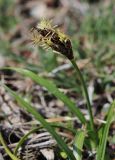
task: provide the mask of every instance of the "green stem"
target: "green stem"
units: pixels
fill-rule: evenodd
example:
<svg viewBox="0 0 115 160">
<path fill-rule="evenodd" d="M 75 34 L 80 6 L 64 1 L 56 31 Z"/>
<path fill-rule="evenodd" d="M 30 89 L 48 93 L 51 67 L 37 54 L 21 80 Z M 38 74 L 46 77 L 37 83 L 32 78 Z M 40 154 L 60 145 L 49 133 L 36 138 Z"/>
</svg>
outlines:
<svg viewBox="0 0 115 160">
<path fill-rule="evenodd" d="M 87 103 L 87 107 L 89 112 L 90 120 L 90 124 L 92 131 L 96 132 L 95 131 L 94 127 L 94 123 L 92 111 L 91 107 L 92 109 L 90 102 L 88 93 L 86 85 L 83 77 L 80 70 L 79 69 L 79 68 L 76 63 L 75 60 L 76 59 L 71 59 L 73 60 L 70 60 L 76 71 L 78 75 L 83 88 L 85 95 Z"/>
<path fill-rule="evenodd" d="M 7 146 L 2 136 L 2 133 L 0 131 L 0 141 L 4 148 L 6 152 L 10 157 L 12 160 L 21 160 L 19 159 L 13 154 L 12 153 Z"/>
<path fill-rule="evenodd" d="M 30 135 L 42 128 L 44 127 L 42 126 L 37 127 L 32 129 L 26 134 L 21 138 L 16 147 L 14 150 L 14 155 L 17 155 L 18 150 L 28 137 Z M 74 132 L 72 129 L 64 127 L 64 126 L 53 124 L 50 125 L 55 128 L 55 127 L 60 128 L 66 129 L 66 130 L 70 131 L 75 134 L 75 130 Z"/>
</svg>

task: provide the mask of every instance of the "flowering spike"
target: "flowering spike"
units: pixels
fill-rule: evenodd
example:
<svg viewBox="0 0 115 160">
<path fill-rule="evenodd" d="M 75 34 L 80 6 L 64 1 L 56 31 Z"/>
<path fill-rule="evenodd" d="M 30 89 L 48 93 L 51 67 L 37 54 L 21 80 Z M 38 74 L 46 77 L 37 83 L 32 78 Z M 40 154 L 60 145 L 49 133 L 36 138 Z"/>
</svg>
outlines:
<svg viewBox="0 0 115 160">
<path fill-rule="evenodd" d="M 58 25 L 56 25 L 52 27 L 54 28 L 54 29 L 58 27 Z"/>
<path fill-rule="evenodd" d="M 44 29 L 47 27 L 47 28 L 52 29 L 53 25 L 52 26 L 52 21 L 50 19 L 50 21 L 43 18 L 39 24 L 38 22 L 37 28 Z"/>
<path fill-rule="evenodd" d="M 34 27 L 31 31 L 32 35 L 32 40 L 34 44 L 40 45 L 46 48 L 47 50 L 49 47 L 53 49 L 52 50 L 62 54 L 66 56 L 68 59 L 72 60 L 74 58 L 72 48 L 71 42 L 69 38 L 63 33 L 58 29 L 55 28 L 58 26 L 53 26 L 51 21 L 49 21 L 44 19 L 36 26 L 38 27 Z"/>
</svg>

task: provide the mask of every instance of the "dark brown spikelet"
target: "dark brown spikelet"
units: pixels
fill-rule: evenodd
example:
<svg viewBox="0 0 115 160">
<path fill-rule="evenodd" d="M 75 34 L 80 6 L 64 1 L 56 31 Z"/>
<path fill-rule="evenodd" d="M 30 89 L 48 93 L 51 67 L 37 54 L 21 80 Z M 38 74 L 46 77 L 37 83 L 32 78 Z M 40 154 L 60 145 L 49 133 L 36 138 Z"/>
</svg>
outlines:
<svg viewBox="0 0 115 160">
<path fill-rule="evenodd" d="M 46 20 L 42 20 L 40 24 L 38 24 L 38 26 L 33 28 L 32 31 L 33 35 L 32 39 L 34 44 L 38 44 L 46 47 L 47 49 L 48 47 L 52 48 L 52 50 L 60 53 L 64 55 L 69 59 L 72 60 L 74 58 L 72 48 L 71 42 L 69 38 L 58 29 L 56 29 L 52 26 L 51 22 Z"/>
</svg>

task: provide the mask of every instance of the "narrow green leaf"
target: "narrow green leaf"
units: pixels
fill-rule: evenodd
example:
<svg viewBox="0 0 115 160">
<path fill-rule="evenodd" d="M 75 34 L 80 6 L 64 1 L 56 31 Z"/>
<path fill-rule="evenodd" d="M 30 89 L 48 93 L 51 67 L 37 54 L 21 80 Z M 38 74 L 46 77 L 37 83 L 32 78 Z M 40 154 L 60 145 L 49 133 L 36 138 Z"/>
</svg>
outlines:
<svg viewBox="0 0 115 160">
<path fill-rule="evenodd" d="M 7 146 L 5 141 L 4 141 L 1 131 L 0 134 L 0 141 L 4 148 L 6 152 L 12 160 L 21 160 L 17 158 L 10 150 Z"/>
<path fill-rule="evenodd" d="M 22 137 L 21 138 L 14 150 L 14 154 L 17 155 L 18 150 L 28 137 L 28 136 L 42 128 L 44 127 L 42 126 L 40 126 L 32 129 L 26 134 Z M 56 124 L 58 125 L 54 124 L 51 123 L 50 125 L 53 127 L 58 128 L 62 128 L 68 131 L 72 131 L 70 132 L 75 133 L 74 131 L 69 128 L 63 127 L 65 126 L 60 125 Z"/>
<path fill-rule="evenodd" d="M 17 155 L 18 150 L 28 137 L 29 135 L 39 130 L 41 127 L 36 127 L 38 128 L 35 128 L 31 130 L 26 134 L 22 137 L 21 138 L 16 147 L 14 150 L 14 154 Z"/>
<path fill-rule="evenodd" d="M 86 130 L 85 132 L 82 128 L 81 130 L 77 131 L 74 141 L 73 148 L 73 152 L 76 159 L 77 160 L 82 160 L 82 152 L 84 141 L 86 134 Z"/>
<path fill-rule="evenodd" d="M 115 115 L 115 99 L 110 107 L 110 109 L 109 109 L 107 118 L 106 123 L 107 124 L 103 125 L 102 133 L 102 137 L 100 139 L 99 145 L 97 151 L 96 160 L 104 160 L 105 158 L 105 154 L 107 141 L 109 129 L 111 123 L 114 115 Z"/>
<path fill-rule="evenodd" d="M 35 108 L 30 105 L 29 103 L 24 100 L 23 99 L 21 96 L 19 96 L 13 91 L 5 85 L 3 86 L 7 89 L 6 90 L 10 92 L 11 94 L 17 101 L 20 105 L 22 107 L 25 109 L 34 116 L 34 118 L 40 122 L 43 126 L 43 127 L 47 129 L 47 130 L 54 138 L 57 142 L 57 143 L 62 150 L 66 153 L 71 160 L 75 160 L 75 158 L 72 152 L 68 147 L 61 137 L 59 136 L 47 121 L 37 112 Z"/>
<path fill-rule="evenodd" d="M 34 73 L 30 71 L 25 69 L 15 68 L 10 68 L 8 69 L 12 69 L 30 78 L 37 83 L 44 87 L 50 92 L 53 94 L 65 104 L 71 112 L 75 114 L 82 123 L 85 124 L 86 122 L 86 120 L 83 114 L 79 109 L 79 107 L 78 109 L 73 101 L 72 101 L 65 95 L 61 92 L 59 90 L 54 83 L 41 77 Z"/>
</svg>

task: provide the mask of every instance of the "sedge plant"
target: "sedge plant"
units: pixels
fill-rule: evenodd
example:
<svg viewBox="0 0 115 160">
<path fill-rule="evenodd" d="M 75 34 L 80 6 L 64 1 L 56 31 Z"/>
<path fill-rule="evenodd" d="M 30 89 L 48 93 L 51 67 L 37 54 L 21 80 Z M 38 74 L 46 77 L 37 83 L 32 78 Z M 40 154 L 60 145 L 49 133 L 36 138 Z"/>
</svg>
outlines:
<svg viewBox="0 0 115 160">
<path fill-rule="evenodd" d="M 74 113 L 78 119 L 79 119 L 83 126 L 84 127 L 80 130 L 76 131 L 75 138 L 73 144 L 73 153 L 71 150 L 66 144 L 60 136 L 55 131 L 52 127 L 52 125 L 47 122 L 31 105 L 20 96 L 5 85 L 4 84 L 5 89 L 11 93 L 21 106 L 34 116 L 34 118 L 40 122 L 55 139 L 57 143 L 63 152 L 62 153 L 67 155 L 69 159 L 70 160 L 82 160 L 82 151 L 84 144 L 87 146 L 85 138 L 88 136 L 89 138 L 90 143 L 92 143 L 91 147 L 92 151 L 96 151 L 96 160 L 106 160 L 105 158 L 107 139 L 109 128 L 111 124 L 113 121 L 113 113 L 115 113 L 115 100 L 110 107 L 108 115 L 106 117 L 106 124 L 103 124 L 97 132 L 96 134 L 96 131 L 94 123 L 94 117 L 92 111 L 92 107 L 90 101 L 88 92 L 87 87 L 82 74 L 75 60 L 72 48 L 72 45 L 70 40 L 68 36 L 63 33 L 56 27 L 52 25 L 51 21 L 43 19 L 36 27 L 35 27 L 31 29 L 31 34 L 32 38 L 31 39 L 34 45 L 38 45 L 43 47 L 47 49 L 50 48 L 55 52 L 57 52 L 65 56 L 71 63 L 72 64 L 81 83 L 82 88 L 86 99 L 88 112 L 89 112 L 89 121 L 86 120 L 83 114 L 68 97 L 61 92 L 59 90 L 55 85 L 54 83 L 39 76 L 32 72 L 31 71 L 19 68 L 10 68 L 20 73 L 25 76 L 30 78 L 38 84 L 39 84 L 44 87 L 64 103 L 72 113 Z M 19 147 L 20 148 L 23 142 L 27 139 L 28 135 L 32 134 L 36 129 L 35 127 L 35 129 L 31 131 L 20 140 L 17 146 L 14 151 L 14 155 L 13 157 L 11 153 L 6 146 L 6 150 L 10 157 L 14 160 L 18 157 L 16 157 Z M 1 142 L 5 147 L 4 142 L 2 137 L 0 134 L 0 140 Z"/>
<path fill-rule="evenodd" d="M 82 86 L 85 96 L 87 104 L 87 108 L 89 113 L 90 119 L 90 127 L 91 131 L 95 134 L 94 119 L 93 120 L 92 108 L 89 97 L 88 92 L 85 81 L 84 80 L 83 76 L 75 60 L 72 48 L 71 42 L 68 36 L 63 33 L 58 29 L 57 30 L 57 25 L 56 27 L 52 25 L 51 21 L 45 20 L 46 19 L 42 20 L 40 24 L 37 25 L 37 27 L 32 28 L 31 32 L 32 34 L 32 42 L 36 45 L 38 45 L 44 47 L 45 49 L 52 48 L 53 51 L 56 52 L 60 53 L 66 57 L 68 58 L 68 59 L 72 64 L 78 76 Z"/>
</svg>

